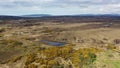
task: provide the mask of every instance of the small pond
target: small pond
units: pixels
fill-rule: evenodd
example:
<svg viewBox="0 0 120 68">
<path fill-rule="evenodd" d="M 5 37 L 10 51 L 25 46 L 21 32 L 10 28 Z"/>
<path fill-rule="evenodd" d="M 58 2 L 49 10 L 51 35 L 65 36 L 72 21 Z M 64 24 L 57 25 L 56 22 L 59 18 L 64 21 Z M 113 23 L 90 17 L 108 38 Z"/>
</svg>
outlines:
<svg viewBox="0 0 120 68">
<path fill-rule="evenodd" d="M 58 42 L 46 40 L 42 40 L 41 42 L 42 42 L 49 45 L 58 46 L 62 46 L 68 43 L 62 42 Z"/>
</svg>

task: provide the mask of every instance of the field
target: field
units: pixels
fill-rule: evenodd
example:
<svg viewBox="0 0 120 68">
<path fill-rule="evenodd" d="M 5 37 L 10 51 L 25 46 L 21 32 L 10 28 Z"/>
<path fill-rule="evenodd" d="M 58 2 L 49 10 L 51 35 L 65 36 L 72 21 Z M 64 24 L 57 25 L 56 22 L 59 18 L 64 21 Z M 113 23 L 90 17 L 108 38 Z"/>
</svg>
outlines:
<svg viewBox="0 0 120 68">
<path fill-rule="evenodd" d="M 0 68 L 120 68 L 120 22 L 119 18 L 112 17 L 108 18 L 104 17 L 106 18 L 101 17 L 95 18 L 88 17 L 87 19 L 83 17 L 58 17 L 54 18 L 55 17 L 51 18 L 31 19 L 10 20 L 5 20 L 0 22 Z M 65 44 L 60 46 L 54 45 L 52 45 L 46 42 L 43 42 L 43 40 L 54 42 L 60 42 L 60 43 L 64 42 Z"/>
</svg>

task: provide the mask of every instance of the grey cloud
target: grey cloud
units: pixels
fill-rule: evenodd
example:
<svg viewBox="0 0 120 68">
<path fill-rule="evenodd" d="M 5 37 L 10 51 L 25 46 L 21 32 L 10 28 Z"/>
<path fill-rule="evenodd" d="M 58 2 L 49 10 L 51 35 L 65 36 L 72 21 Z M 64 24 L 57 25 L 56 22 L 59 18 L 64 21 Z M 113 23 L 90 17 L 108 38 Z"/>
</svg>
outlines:
<svg viewBox="0 0 120 68">
<path fill-rule="evenodd" d="M 0 7 L 12 7 L 10 8 L 14 7 L 18 7 L 20 6 L 27 7 L 36 6 L 40 7 L 38 6 L 50 7 L 48 6 L 53 7 L 58 7 L 71 6 L 79 6 L 77 7 L 81 6 L 85 6 L 98 5 L 112 4 L 115 4 L 120 3 L 120 1 L 118 0 L 53 0 L 55 1 L 44 3 L 46 2 L 42 1 L 36 0 L 38 1 L 34 0 L 26 0 L 28 1 L 24 0 L 12 0 L 14 1 L 10 1 L 6 2 L 8 1 L 4 2 L 0 2 Z M 2 4 L 3 3 L 5 4 Z"/>
</svg>

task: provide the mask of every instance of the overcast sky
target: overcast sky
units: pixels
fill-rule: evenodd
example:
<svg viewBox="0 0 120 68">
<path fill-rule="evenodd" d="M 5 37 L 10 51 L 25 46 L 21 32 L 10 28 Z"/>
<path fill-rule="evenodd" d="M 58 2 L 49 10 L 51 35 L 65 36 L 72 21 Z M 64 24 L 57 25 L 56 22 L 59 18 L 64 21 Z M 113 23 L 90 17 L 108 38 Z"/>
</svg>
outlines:
<svg viewBox="0 0 120 68">
<path fill-rule="evenodd" d="M 32 14 L 46 14 L 61 15 L 65 15 L 80 14 L 120 14 L 120 0 L 0 0 L 0 15 L 17 15 Z"/>
</svg>

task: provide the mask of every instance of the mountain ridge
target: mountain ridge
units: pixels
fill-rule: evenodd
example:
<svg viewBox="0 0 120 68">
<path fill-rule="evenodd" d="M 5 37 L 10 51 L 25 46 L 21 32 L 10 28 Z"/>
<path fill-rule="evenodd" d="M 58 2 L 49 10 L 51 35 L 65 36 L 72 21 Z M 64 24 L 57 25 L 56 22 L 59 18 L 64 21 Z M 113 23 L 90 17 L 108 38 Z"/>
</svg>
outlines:
<svg viewBox="0 0 120 68">
<path fill-rule="evenodd" d="M 97 19 L 97 17 L 101 18 L 110 17 L 116 18 L 120 18 L 120 15 L 118 14 L 88 14 L 74 15 L 57 15 L 43 14 L 31 14 L 29 15 L 20 15 L 16 16 L 12 15 L 0 15 L 0 20 L 12 20 L 25 19 L 30 19 L 43 18 L 52 18 L 65 17 L 79 17 L 82 18 L 80 17 L 87 18 L 96 17 Z"/>
<path fill-rule="evenodd" d="M 47 14 L 29 14 L 27 15 L 22 15 L 22 17 L 42 17 L 51 16 L 53 15 Z"/>
</svg>

